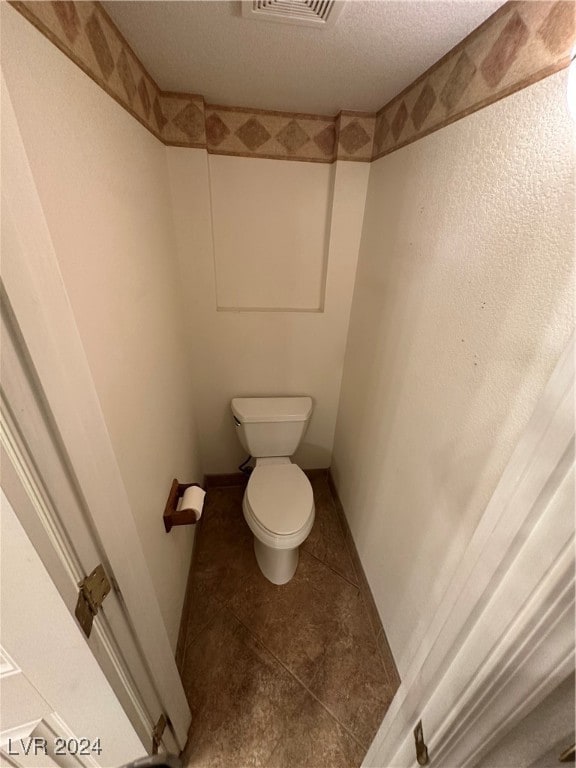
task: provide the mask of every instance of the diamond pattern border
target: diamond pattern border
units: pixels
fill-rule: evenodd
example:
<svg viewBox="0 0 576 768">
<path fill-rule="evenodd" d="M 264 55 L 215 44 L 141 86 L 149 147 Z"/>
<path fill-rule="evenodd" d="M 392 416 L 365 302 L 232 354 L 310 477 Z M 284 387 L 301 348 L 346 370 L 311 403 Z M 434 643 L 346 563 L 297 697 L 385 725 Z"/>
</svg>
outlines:
<svg viewBox="0 0 576 768">
<path fill-rule="evenodd" d="M 411 85 L 374 114 L 342 111 L 336 117 L 207 105 L 201 95 L 162 92 L 101 5 L 93 0 L 22 1 L 10 0 L 10 4 L 153 134 L 166 145 L 205 148 L 209 153 L 329 163 L 339 160 L 368 162 L 394 151 L 567 66 L 575 37 L 575 4 L 570 0 L 510 0 Z"/>
<path fill-rule="evenodd" d="M 575 41 L 575 19 L 576 5 L 570 0 L 510 0 L 474 31 L 406 89 L 377 112 L 378 129 L 373 160 L 415 141 L 552 74 L 568 65 L 571 48 Z M 388 125 L 392 128 L 383 132 L 379 127 Z"/>
<path fill-rule="evenodd" d="M 289 159 L 313 162 L 334 162 L 334 138 L 336 118 L 323 116 L 253 110 L 215 105 L 206 105 L 206 109 L 211 125 L 218 126 L 218 132 L 208 131 L 207 148 L 209 153 L 277 159 Z"/>
<path fill-rule="evenodd" d="M 159 139 L 163 141 L 161 120 L 157 120 L 157 108 L 150 109 L 160 98 L 160 90 L 137 57 L 128 43 L 99 3 L 89 0 L 78 2 L 71 0 L 52 2 L 30 1 L 9 3 L 86 73 L 95 82 Z M 136 90 L 140 97 L 134 98 Z"/>
</svg>

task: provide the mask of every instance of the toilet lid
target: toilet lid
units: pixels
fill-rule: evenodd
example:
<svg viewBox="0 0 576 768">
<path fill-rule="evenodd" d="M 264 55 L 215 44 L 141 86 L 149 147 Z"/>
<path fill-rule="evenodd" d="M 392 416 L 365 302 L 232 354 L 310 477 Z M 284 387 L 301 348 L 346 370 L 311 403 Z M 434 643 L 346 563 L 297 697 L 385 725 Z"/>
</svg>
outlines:
<svg viewBox="0 0 576 768">
<path fill-rule="evenodd" d="M 247 488 L 247 498 L 251 511 L 261 524 L 269 531 L 276 534 L 292 534 L 303 528 L 307 522 L 313 509 L 313 494 L 310 482 L 300 467 L 292 463 L 257 466 L 252 473 Z"/>
</svg>

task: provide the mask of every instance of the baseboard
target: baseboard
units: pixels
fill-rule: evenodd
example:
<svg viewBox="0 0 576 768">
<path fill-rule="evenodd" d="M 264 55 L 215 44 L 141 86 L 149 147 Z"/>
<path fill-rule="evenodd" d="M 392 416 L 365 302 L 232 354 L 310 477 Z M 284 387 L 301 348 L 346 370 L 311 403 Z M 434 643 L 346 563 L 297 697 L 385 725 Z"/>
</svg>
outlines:
<svg viewBox="0 0 576 768">
<path fill-rule="evenodd" d="M 329 487 L 334 500 L 337 513 L 345 534 L 345 541 L 355 569 L 361 594 L 376 638 L 378 648 L 391 685 L 395 693 L 401 682 L 397 667 L 393 656 L 369 585 L 352 536 L 344 510 L 341 502 L 330 470 L 327 473 Z"/>
<path fill-rule="evenodd" d="M 240 472 L 235 473 L 219 474 L 208 474 L 204 476 L 204 489 L 219 487 L 245 486 L 250 476 Z M 329 468 L 315 468 L 311 469 L 304 469 L 305 474 L 310 478 L 321 476 L 327 476 L 329 472 Z"/>
<path fill-rule="evenodd" d="M 184 659 L 185 650 L 191 606 L 191 588 L 195 554 L 198 547 L 198 542 L 202 532 L 203 517 L 201 517 L 195 527 L 195 533 L 193 541 L 185 595 L 182 610 L 179 631 L 175 656 L 176 665 L 181 676 L 182 676 L 182 667 Z"/>
<path fill-rule="evenodd" d="M 204 488 L 207 490 L 211 488 L 220 487 L 243 486 L 247 484 L 249 476 L 241 472 L 235 472 L 237 473 L 217 474 L 206 474 L 204 477 Z"/>
<path fill-rule="evenodd" d="M 303 469 L 303 470 L 307 477 L 311 479 L 317 477 L 329 477 L 329 468 L 319 468 L 317 469 Z"/>
</svg>

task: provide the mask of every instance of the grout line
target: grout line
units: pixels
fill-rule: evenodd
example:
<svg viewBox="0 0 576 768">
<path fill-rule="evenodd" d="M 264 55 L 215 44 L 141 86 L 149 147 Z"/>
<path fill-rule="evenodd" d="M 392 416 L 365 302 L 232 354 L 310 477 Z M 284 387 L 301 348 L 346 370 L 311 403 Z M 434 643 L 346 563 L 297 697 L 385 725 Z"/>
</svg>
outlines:
<svg viewBox="0 0 576 768">
<path fill-rule="evenodd" d="M 189 618 L 191 606 L 191 594 L 194 581 L 195 563 L 199 547 L 202 541 L 204 526 L 202 522 L 196 528 L 193 541 L 184 599 L 182 607 L 175 658 L 180 674 L 183 667 L 188 639 Z"/>
<path fill-rule="evenodd" d="M 350 728 L 340 721 L 318 697 L 266 644 L 234 611 L 229 605 L 227 607 L 231 614 L 248 632 L 278 663 L 304 690 L 316 700 L 335 722 L 345 730 L 354 740 L 358 745 L 367 750 L 369 745 L 364 744 L 350 729 Z"/>
<path fill-rule="evenodd" d="M 186 631 L 186 641 L 185 641 L 182 665 L 183 666 L 186 655 L 189 645 L 195 641 L 200 635 L 225 608 L 230 608 L 230 602 L 248 578 L 248 573 L 238 579 L 233 594 L 225 600 L 222 600 L 216 597 L 212 597 L 209 599 L 217 602 L 219 606 L 213 616 L 208 621 L 203 624 L 201 628 L 191 636 L 188 636 L 188 631 Z"/>
<path fill-rule="evenodd" d="M 190 623 L 189 618 L 191 606 L 187 606 L 187 616 L 181 664 L 179 671 L 183 670 L 189 645 L 194 642 L 219 614 L 225 608 L 229 607 L 230 602 L 239 589 L 245 582 L 248 577 L 248 573 L 238 579 L 236 588 L 231 596 L 225 600 L 221 600 L 213 595 L 209 600 L 217 602 L 219 606 L 213 616 L 201 626 L 201 628 L 191 635 L 189 633 Z M 192 559 L 191 563 L 189 577 L 189 585 L 187 588 L 191 593 L 195 578 L 195 573 L 194 562 Z M 194 555 L 198 551 L 199 547 L 195 547 Z"/>
<path fill-rule="evenodd" d="M 346 518 L 344 510 L 335 488 L 333 479 L 329 473 L 327 481 L 328 491 L 333 504 L 333 508 L 344 537 L 347 550 L 352 561 L 353 567 L 359 582 L 359 589 L 370 627 L 375 640 L 377 653 L 389 684 L 395 695 L 401 681 L 384 628 L 380 619 L 378 630 L 374 626 L 371 617 L 373 612 L 368 602 L 375 603 L 364 573 L 359 571 L 362 566 L 357 550 L 354 552 L 355 546 L 350 529 L 345 522 Z M 394 665 L 394 675 L 390 672 L 379 642 L 379 637 L 382 632 L 385 639 Z M 370 596 L 365 595 L 367 590 Z"/>
<path fill-rule="evenodd" d="M 332 572 L 351 586 L 355 588 L 360 592 L 361 592 L 360 584 L 355 583 L 338 571 L 328 563 L 323 560 L 317 555 L 312 552 L 308 549 L 304 545 L 301 551 L 312 557 L 318 562 Z"/>
<path fill-rule="evenodd" d="M 180 674 L 182 678 L 182 673 L 185 667 L 185 663 L 189 647 L 197 640 L 200 636 L 213 622 L 223 610 L 227 607 L 227 603 L 220 603 L 218 608 L 208 621 L 207 620 L 196 633 L 190 637 L 186 636 L 186 642 L 184 648 L 182 659 L 182 666 Z"/>
<path fill-rule="evenodd" d="M 384 661 L 384 657 L 381 651 L 378 638 L 382 632 L 385 635 L 383 628 L 376 631 L 370 618 L 369 611 L 361 584 L 355 584 L 338 572 L 315 555 L 307 550 L 302 550 L 310 555 L 327 568 L 351 586 L 358 590 L 366 616 L 366 620 L 370 629 L 376 652 L 389 684 L 391 688 L 397 690 L 397 687 L 391 678 L 388 668 Z"/>
<path fill-rule="evenodd" d="M 193 644 L 214 619 L 220 613 L 222 609 L 226 607 L 226 603 L 216 600 L 215 601 L 218 605 L 214 614 L 207 620 L 203 622 L 199 629 L 192 634 L 186 633 L 186 642 L 184 648 L 182 663 L 183 668 L 187 652 L 191 644 Z"/>
<path fill-rule="evenodd" d="M 266 643 L 262 638 L 258 636 L 232 608 L 231 601 L 248 578 L 248 573 L 239 579 L 232 595 L 226 601 L 220 601 L 220 606 L 212 617 L 192 636 L 188 636 L 189 622 L 187 624 L 185 643 L 182 658 L 182 671 L 184 668 L 190 644 L 199 638 L 216 619 L 220 615 L 225 611 L 239 623 L 259 645 L 265 649 L 272 657 L 327 713 L 334 722 L 338 725 L 364 750 L 368 748 L 353 731 L 338 718 L 328 707 L 276 654 Z M 364 607 L 364 613 L 372 634 L 376 652 L 383 669 L 391 691 L 395 691 L 378 643 L 378 635 L 375 631 L 370 617 L 357 569 L 349 545 L 344 527 L 337 510 L 336 503 L 328 481 L 327 482 L 328 499 L 331 504 L 330 513 L 335 516 L 344 539 L 347 553 L 351 560 L 354 573 L 356 573 L 359 583 L 355 584 L 341 574 L 317 556 L 303 548 L 303 552 L 344 582 L 358 591 Z M 192 561 L 189 579 L 192 587 L 194 580 L 194 564 Z M 310 682 L 315 679 L 319 669 L 315 669 Z M 270 757 L 280 742 L 281 736 L 270 753 Z M 197 543 L 201 545 L 203 537 Z"/>
</svg>

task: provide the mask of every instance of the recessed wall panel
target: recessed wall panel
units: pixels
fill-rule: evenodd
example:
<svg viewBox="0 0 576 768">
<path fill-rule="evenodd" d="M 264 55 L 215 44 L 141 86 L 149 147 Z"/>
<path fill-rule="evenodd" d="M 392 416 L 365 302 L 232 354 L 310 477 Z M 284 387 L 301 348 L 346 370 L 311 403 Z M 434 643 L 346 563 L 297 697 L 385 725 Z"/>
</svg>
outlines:
<svg viewBox="0 0 576 768">
<path fill-rule="evenodd" d="M 331 165 L 212 155 L 209 159 L 217 305 L 219 310 L 323 311 L 326 265 L 328 249 L 333 170 Z"/>
</svg>

